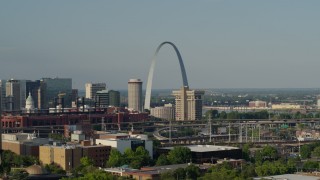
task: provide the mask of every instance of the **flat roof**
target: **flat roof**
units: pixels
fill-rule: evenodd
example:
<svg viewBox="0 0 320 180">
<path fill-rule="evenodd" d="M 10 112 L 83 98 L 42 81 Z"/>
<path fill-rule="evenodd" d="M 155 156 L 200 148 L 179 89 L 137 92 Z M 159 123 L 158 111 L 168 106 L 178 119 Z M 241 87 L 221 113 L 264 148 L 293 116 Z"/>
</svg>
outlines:
<svg viewBox="0 0 320 180">
<path fill-rule="evenodd" d="M 115 136 L 129 136 L 129 134 L 123 133 L 106 133 L 104 134 L 102 133 L 97 135 L 102 135 Z"/>
<path fill-rule="evenodd" d="M 282 175 L 277 175 L 264 177 L 252 178 L 255 180 L 265 179 L 276 180 L 303 180 L 301 179 L 306 180 L 319 180 L 319 177 L 315 176 L 299 174 L 286 174 Z"/>
<path fill-rule="evenodd" d="M 218 151 L 233 150 L 238 149 L 240 148 L 229 146 L 224 146 L 208 145 L 190 145 L 188 146 L 184 146 L 182 147 L 186 147 L 190 149 L 192 153 L 193 152 L 205 152 Z M 165 147 L 163 148 L 160 149 L 167 149 L 171 150 L 175 147 Z"/>
</svg>

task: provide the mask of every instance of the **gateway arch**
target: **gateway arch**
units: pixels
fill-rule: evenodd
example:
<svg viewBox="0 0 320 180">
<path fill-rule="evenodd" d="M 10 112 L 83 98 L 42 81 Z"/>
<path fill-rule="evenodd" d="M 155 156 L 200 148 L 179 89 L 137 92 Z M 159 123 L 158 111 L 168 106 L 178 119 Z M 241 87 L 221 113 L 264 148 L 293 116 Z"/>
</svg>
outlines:
<svg viewBox="0 0 320 180">
<path fill-rule="evenodd" d="M 187 76 L 181 55 L 177 47 L 171 42 L 166 41 L 166 42 L 161 43 L 156 50 L 155 54 L 154 54 L 148 76 L 146 91 L 145 101 L 144 105 L 144 109 L 146 109 L 150 110 L 151 92 L 153 77 L 156 60 L 157 55 L 159 51 L 163 45 L 167 44 L 171 45 L 174 49 L 177 55 L 179 61 L 181 72 L 183 82 L 183 86 L 188 86 Z"/>
</svg>

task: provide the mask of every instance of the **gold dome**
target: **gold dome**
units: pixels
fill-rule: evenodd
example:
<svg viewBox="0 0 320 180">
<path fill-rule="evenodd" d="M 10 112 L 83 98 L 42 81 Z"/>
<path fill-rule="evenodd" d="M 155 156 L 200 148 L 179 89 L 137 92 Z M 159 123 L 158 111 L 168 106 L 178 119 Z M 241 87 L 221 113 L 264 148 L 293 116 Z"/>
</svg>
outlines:
<svg viewBox="0 0 320 180">
<path fill-rule="evenodd" d="M 48 174 L 46 170 L 42 167 L 39 165 L 33 164 L 35 165 L 32 165 L 26 168 L 27 173 L 30 175 L 41 175 Z"/>
</svg>

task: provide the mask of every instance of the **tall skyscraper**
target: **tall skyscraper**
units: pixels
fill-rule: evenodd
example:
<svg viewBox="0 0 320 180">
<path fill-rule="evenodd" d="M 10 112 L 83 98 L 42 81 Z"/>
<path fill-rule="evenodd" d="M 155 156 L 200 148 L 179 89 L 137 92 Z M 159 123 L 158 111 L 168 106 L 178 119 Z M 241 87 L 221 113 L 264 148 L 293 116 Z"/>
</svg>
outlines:
<svg viewBox="0 0 320 180">
<path fill-rule="evenodd" d="M 175 96 L 175 119 L 178 120 L 200 120 L 202 117 L 202 98 L 204 94 L 204 91 L 196 90 L 191 90 L 186 86 L 181 88 L 181 89 L 177 91 L 173 91 L 173 96 Z"/>
<path fill-rule="evenodd" d="M 106 83 L 86 83 L 85 86 L 86 95 L 85 97 L 89 99 L 94 99 L 97 91 L 106 90 Z"/>
<path fill-rule="evenodd" d="M 57 105 L 57 101 L 59 97 L 63 98 L 63 102 L 65 107 L 71 107 L 72 87 L 72 79 L 70 78 L 42 78 L 40 81 L 41 85 L 41 89 L 40 90 L 42 95 L 41 98 L 41 108 L 44 109 L 52 107 L 56 107 L 54 106 Z"/>
<path fill-rule="evenodd" d="M 6 80 L 0 80 L 0 108 L 3 110 L 5 110 L 5 101 L 6 97 L 5 99 L 6 95 Z"/>
<path fill-rule="evenodd" d="M 142 99 L 142 81 L 139 79 L 130 79 L 128 82 L 128 107 L 129 109 L 137 111 L 142 112 L 143 108 Z"/>
<path fill-rule="evenodd" d="M 14 111 L 18 111 L 25 107 L 26 93 L 26 81 L 24 80 L 19 80 L 11 79 L 6 82 L 6 103 L 7 105 L 6 110 Z"/>
<path fill-rule="evenodd" d="M 108 91 L 109 95 L 109 106 L 113 106 L 118 107 L 120 106 L 120 93 L 119 91 L 111 90 L 110 90 Z"/>
</svg>

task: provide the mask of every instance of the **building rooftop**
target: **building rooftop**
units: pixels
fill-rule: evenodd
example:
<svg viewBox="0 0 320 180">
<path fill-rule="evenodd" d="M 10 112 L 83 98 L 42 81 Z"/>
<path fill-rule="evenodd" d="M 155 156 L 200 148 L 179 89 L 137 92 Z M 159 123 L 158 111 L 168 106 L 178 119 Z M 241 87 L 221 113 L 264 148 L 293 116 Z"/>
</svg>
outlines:
<svg viewBox="0 0 320 180">
<path fill-rule="evenodd" d="M 218 151 L 231 150 L 238 149 L 240 148 L 229 146 L 223 146 L 207 145 L 188 145 L 190 146 L 185 146 L 183 147 L 187 147 L 193 152 L 207 152 Z M 161 149 L 168 149 L 170 150 L 174 148 L 175 147 L 165 147 Z"/>
<path fill-rule="evenodd" d="M 254 180 L 258 180 L 263 179 L 270 180 L 268 179 L 273 180 L 303 180 L 301 179 L 306 180 L 319 180 L 320 178 L 316 176 L 313 176 L 301 174 L 285 174 L 283 175 L 277 175 L 265 177 L 262 177 L 254 178 Z"/>
</svg>

